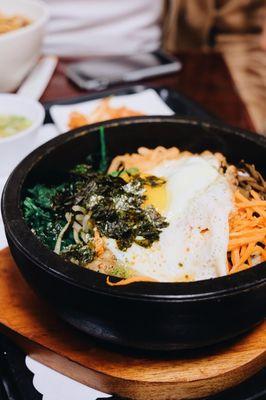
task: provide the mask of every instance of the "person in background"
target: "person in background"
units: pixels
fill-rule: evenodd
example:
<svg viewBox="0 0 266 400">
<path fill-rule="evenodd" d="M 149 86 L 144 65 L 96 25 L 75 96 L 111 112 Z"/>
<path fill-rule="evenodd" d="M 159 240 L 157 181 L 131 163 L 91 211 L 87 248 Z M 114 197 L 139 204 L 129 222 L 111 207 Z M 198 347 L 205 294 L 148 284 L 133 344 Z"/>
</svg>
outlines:
<svg viewBox="0 0 266 400">
<path fill-rule="evenodd" d="M 48 54 L 55 54 L 61 57 L 69 57 L 73 58 L 90 56 L 135 54 L 141 52 L 150 52 L 160 47 L 162 33 L 161 26 L 161 20 L 163 8 L 163 0 L 136 0 L 132 1 L 128 0 L 45 0 L 50 6 L 50 13 L 51 17 L 47 29 L 47 33 L 44 44 L 44 52 Z"/>
<path fill-rule="evenodd" d="M 266 18 L 265 16 L 264 26 L 263 24 L 263 29 L 260 42 L 261 42 L 261 45 L 262 49 L 266 51 Z"/>
<path fill-rule="evenodd" d="M 171 52 L 176 52 L 182 50 L 194 49 L 206 51 L 211 50 L 218 51 L 222 53 L 231 73 L 237 88 L 248 109 L 257 131 L 266 135 L 266 0 L 170 0 L 165 3 L 164 47 Z"/>
<path fill-rule="evenodd" d="M 243 38 L 247 39 L 247 35 L 260 38 L 264 24 L 266 24 L 266 0 L 194 0 L 190 1 L 182 0 L 168 0 L 165 4 L 166 9 L 165 32 L 165 45 L 170 50 L 177 50 L 196 49 L 200 48 L 204 49 L 208 49 L 215 46 L 224 39 L 236 37 L 236 35 L 246 35 Z"/>
</svg>

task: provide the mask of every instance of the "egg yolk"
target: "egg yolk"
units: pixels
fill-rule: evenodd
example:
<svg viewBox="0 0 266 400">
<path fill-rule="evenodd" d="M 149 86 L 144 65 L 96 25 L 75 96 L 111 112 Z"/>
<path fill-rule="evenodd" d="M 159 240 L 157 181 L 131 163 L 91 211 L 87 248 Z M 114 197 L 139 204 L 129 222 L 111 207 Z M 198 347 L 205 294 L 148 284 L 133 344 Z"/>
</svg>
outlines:
<svg viewBox="0 0 266 400">
<path fill-rule="evenodd" d="M 166 212 L 168 206 L 169 200 L 169 195 L 166 189 L 166 184 L 162 184 L 164 185 L 157 186 L 153 186 L 145 185 L 145 194 L 147 198 L 146 199 L 143 204 L 144 209 L 146 206 L 151 205 L 162 215 Z M 120 176 L 127 182 L 131 181 L 130 180 L 130 176 L 126 173 L 122 172 Z M 143 173 L 139 175 L 143 178 L 144 178 L 149 175 L 143 174 Z"/>
<path fill-rule="evenodd" d="M 169 200 L 169 196 L 167 191 L 166 188 L 166 184 L 162 184 L 164 185 L 152 187 L 145 185 L 145 190 L 146 188 L 145 194 L 147 198 L 144 203 L 144 207 L 151 205 L 161 214 L 163 215 L 167 209 Z"/>
</svg>

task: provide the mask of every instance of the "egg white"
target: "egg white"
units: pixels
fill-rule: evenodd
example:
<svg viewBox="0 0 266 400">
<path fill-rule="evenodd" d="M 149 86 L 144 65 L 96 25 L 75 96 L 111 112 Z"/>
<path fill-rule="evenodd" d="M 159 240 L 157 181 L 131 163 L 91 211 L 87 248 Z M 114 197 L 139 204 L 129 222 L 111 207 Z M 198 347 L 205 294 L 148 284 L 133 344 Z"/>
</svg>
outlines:
<svg viewBox="0 0 266 400">
<path fill-rule="evenodd" d="M 145 276 L 163 282 L 188 281 L 206 279 L 226 275 L 227 271 L 226 258 L 229 236 L 229 229 L 228 222 L 229 214 L 233 207 L 231 188 L 225 177 L 218 173 L 219 164 L 215 160 L 215 156 L 206 158 L 196 155 L 181 158 L 177 160 L 169 160 L 162 163 L 148 173 L 166 179 L 165 194 L 167 198 L 165 209 L 162 213 L 169 223 L 168 227 L 164 228 L 160 235 L 160 239 L 149 248 L 144 248 L 134 243 L 126 252 L 118 249 L 115 240 L 107 238 L 107 246 L 121 263 L 135 271 L 137 275 Z"/>
</svg>

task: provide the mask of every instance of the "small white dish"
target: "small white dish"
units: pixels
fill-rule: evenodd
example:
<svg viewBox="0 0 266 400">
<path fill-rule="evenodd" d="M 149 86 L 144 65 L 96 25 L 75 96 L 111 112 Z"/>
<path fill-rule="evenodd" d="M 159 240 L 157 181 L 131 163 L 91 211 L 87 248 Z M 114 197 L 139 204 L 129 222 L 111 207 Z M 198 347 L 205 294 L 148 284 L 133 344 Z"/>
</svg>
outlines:
<svg viewBox="0 0 266 400">
<path fill-rule="evenodd" d="M 31 125 L 27 128 L 9 137 L 0 137 L 0 177 L 4 177 L 8 175 L 17 164 L 30 152 L 35 148 L 38 142 L 38 131 L 44 121 L 45 113 L 43 106 L 39 102 L 25 97 L 14 94 L 0 94 L 0 115 L 17 115 L 25 117 L 31 121 Z"/>
<path fill-rule="evenodd" d="M 154 89 L 146 89 L 139 93 L 131 94 L 127 95 L 111 96 L 110 106 L 115 107 L 119 107 L 124 106 L 130 108 L 146 115 L 173 115 L 174 113 L 162 99 Z M 93 100 L 67 105 L 55 105 L 50 108 L 50 113 L 55 124 L 60 132 L 60 134 L 69 130 L 68 124 L 69 116 L 72 111 L 77 111 L 86 115 L 89 115 L 98 105 L 102 99 Z"/>
<path fill-rule="evenodd" d="M 38 60 L 41 53 L 42 44 L 45 31 L 45 26 L 49 16 L 48 6 L 43 0 L 0 0 L 0 12 L 6 15 L 20 15 L 28 18 L 31 22 L 29 25 L 6 33 L 0 34 L 0 92 L 7 92 L 15 90 Z"/>
<path fill-rule="evenodd" d="M 41 126 L 36 135 L 36 141 L 34 141 L 34 145 L 32 149 L 31 150 L 40 146 L 46 142 L 52 139 L 58 135 L 58 131 L 55 126 L 54 124 L 46 124 L 42 126 Z M 5 234 L 4 227 L 2 219 L 1 210 L 0 211 L 0 251 L 4 248 L 8 246 L 7 240 Z M 1 201 L 2 192 L 5 184 L 8 178 L 8 174 L 5 176 L 0 176 L 0 199 Z M 0 159 L 1 161 L 1 156 Z"/>
</svg>

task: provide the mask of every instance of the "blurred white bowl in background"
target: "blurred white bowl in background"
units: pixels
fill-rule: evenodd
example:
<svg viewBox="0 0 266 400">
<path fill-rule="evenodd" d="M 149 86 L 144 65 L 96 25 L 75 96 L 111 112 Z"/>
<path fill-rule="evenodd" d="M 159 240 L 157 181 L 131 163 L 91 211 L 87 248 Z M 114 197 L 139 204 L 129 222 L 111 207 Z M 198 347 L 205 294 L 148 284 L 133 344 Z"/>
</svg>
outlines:
<svg viewBox="0 0 266 400">
<path fill-rule="evenodd" d="M 38 145 L 38 130 L 43 123 L 45 115 L 44 107 L 38 102 L 25 97 L 14 94 L 0 94 L 0 115 L 16 115 L 25 117 L 31 121 L 31 125 L 27 128 L 11 136 L 3 138 L 0 137 L 0 177 L 5 177 L 12 172 L 13 168 L 29 153 Z"/>
<path fill-rule="evenodd" d="M 6 15 L 21 15 L 27 17 L 31 22 L 28 26 L 6 33 L 0 35 L 0 92 L 14 91 L 20 84 L 30 70 L 35 64 L 40 56 L 45 25 L 48 19 L 48 7 L 42 0 L 0 0 L 0 12 Z"/>
</svg>

